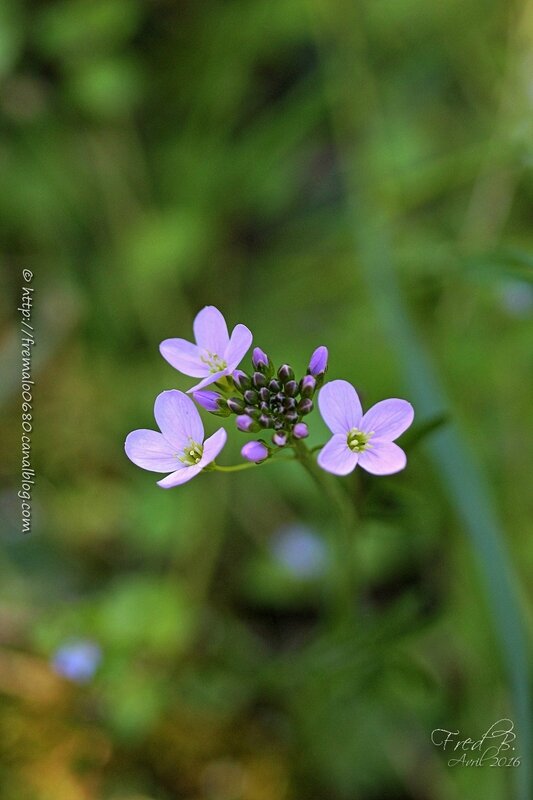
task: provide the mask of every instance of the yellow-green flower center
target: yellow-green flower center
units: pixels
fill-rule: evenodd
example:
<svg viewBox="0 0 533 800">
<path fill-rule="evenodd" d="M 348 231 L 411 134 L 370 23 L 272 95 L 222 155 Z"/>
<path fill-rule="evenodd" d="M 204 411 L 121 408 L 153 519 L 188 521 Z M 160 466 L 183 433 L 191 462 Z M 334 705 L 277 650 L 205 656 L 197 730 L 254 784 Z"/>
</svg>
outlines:
<svg viewBox="0 0 533 800">
<path fill-rule="evenodd" d="M 208 365 L 209 369 L 212 374 L 219 372 L 227 368 L 227 362 L 219 357 L 217 354 L 205 351 L 201 358 L 204 363 Z"/>
<path fill-rule="evenodd" d="M 372 447 L 369 442 L 374 432 L 366 433 L 356 428 L 352 428 L 347 435 L 347 443 L 349 447 L 353 452 L 360 453 Z"/>
<path fill-rule="evenodd" d="M 202 457 L 203 453 L 203 445 L 190 440 L 189 444 L 184 449 L 181 455 L 177 454 L 177 456 L 180 461 L 188 466 L 198 464 Z"/>
</svg>

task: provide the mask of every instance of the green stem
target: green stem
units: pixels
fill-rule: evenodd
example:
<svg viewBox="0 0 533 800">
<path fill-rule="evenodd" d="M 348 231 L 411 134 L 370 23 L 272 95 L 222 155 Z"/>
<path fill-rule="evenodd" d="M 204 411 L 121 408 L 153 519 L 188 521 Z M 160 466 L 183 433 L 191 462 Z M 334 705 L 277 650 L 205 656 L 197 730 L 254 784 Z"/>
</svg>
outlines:
<svg viewBox="0 0 533 800">
<path fill-rule="evenodd" d="M 270 458 L 260 462 L 246 462 L 236 465 L 222 466 L 212 462 L 212 468 L 214 471 L 227 472 L 235 472 L 258 467 L 266 464 L 294 460 L 294 456 L 286 457 Z"/>
<path fill-rule="evenodd" d="M 357 526 L 357 520 L 355 510 L 348 497 L 337 481 L 318 467 L 312 452 L 303 441 L 298 440 L 294 445 L 296 456 L 320 490 L 328 499 L 335 510 L 339 521 L 338 534 L 334 541 L 334 590 L 332 600 L 335 614 L 340 622 L 344 624 L 349 621 L 353 614 L 356 599 L 357 585 L 357 578 L 355 572 L 353 545 L 354 534 Z"/>
</svg>

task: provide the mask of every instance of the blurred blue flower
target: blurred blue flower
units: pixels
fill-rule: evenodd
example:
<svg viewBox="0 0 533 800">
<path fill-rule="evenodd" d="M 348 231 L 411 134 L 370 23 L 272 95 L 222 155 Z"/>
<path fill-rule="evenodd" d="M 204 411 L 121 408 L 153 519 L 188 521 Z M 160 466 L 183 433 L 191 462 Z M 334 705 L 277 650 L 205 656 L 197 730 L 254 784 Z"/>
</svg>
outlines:
<svg viewBox="0 0 533 800">
<path fill-rule="evenodd" d="M 56 672 L 69 680 L 82 683 L 90 680 L 93 676 L 101 661 L 102 655 L 100 647 L 95 643 L 89 640 L 81 640 L 73 640 L 61 646 L 54 654 L 52 658 L 52 667 Z"/>
<path fill-rule="evenodd" d="M 525 281 L 517 280 L 509 280 L 502 284 L 499 291 L 501 304 L 504 310 L 511 316 L 521 318 L 529 316 L 533 310 L 533 287 Z"/>
<path fill-rule="evenodd" d="M 317 533 L 307 526 L 300 524 L 293 524 L 280 528 L 271 545 L 273 557 L 296 577 L 301 578 L 316 577 L 324 573 L 327 566 L 328 555 L 326 546 Z"/>
</svg>

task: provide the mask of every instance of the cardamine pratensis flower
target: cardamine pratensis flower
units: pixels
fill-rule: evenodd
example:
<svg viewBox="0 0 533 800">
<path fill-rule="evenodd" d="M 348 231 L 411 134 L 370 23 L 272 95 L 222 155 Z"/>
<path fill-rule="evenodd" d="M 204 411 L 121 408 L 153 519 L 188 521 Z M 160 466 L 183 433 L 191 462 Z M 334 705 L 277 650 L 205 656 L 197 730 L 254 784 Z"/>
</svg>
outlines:
<svg viewBox="0 0 533 800">
<path fill-rule="evenodd" d="M 52 667 L 56 673 L 74 682 L 84 683 L 88 681 L 92 678 L 100 663 L 102 658 L 102 653 L 98 644 L 90 640 L 80 639 L 68 641 L 58 648 L 53 655 L 52 662 Z"/>
<path fill-rule="evenodd" d="M 127 455 L 133 463 L 146 470 L 170 474 L 156 483 L 163 488 L 169 488 L 185 483 L 197 475 L 216 458 L 226 443 L 227 433 L 222 427 L 204 441 L 204 428 L 199 414 L 192 400 L 184 393 L 178 390 L 167 390 L 157 396 L 154 407 L 154 416 L 161 432 L 144 429 L 134 431 L 126 437 L 125 450 Z"/>
<path fill-rule="evenodd" d="M 180 338 L 165 339 L 160 345 L 160 351 L 164 358 L 175 368 L 186 375 L 203 379 L 189 390 L 189 393 L 202 389 L 206 386 L 232 374 L 252 344 L 252 333 L 245 325 L 239 324 L 234 327 L 230 338 L 225 318 L 215 306 L 206 306 L 196 315 L 193 325 L 196 344 Z"/>
<path fill-rule="evenodd" d="M 318 455 L 318 464 L 325 470 L 337 475 L 345 475 L 353 471 L 358 464 L 370 473 L 377 475 L 389 475 L 401 470 L 407 465 L 405 452 L 393 441 L 411 425 L 414 417 L 414 410 L 408 401 L 397 399 L 389 399 L 378 402 L 364 414 L 355 388 L 345 380 L 335 380 L 326 384 L 321 390 L 318 396 L 318 402 L 321 415 L 333 434 L 331 438 Z"/>
</svg>

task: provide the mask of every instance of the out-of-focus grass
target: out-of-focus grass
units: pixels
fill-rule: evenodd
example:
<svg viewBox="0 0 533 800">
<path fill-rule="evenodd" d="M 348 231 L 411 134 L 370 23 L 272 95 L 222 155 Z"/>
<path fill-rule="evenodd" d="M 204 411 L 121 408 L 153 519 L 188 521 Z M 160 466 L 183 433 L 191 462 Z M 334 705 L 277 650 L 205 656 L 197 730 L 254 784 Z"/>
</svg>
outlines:
<svg viewBox="0 0 533 800">
<path fill-rule="evenodd" d="M 529 483 L 531 470 L 531 244 L 528 222 L 531 114 L 527 70 L 533 16 L 530 3 L 445 0 L 438 8 L 407 0 L 357 4 L 311 2 L 149 3 L 138 0 L 65 0 L 51 3 L 5 3 L 0 16 L 1 224 L 6 291 L 1 295 L 4 412 L 1 569 L 0 736 L 2 792 L 11 798 L 241 798 L 358 797 L 505 798 L 514 796 L 509 769 L 451 769 L 429 740 L 434 727 L 446 727 L 477 739 L 495 720 L 508 715 L 520 726 L 517 753 L 527 756 L 526 699 L 513 706 L 502 645 L 464 533 L 476 528 L 474 551 L 483 553 L 493 604 L 509 588 L 531 609 L 532 527 Z M 154 475 L 137 470 L 123 457 L 123 440 L 129 429 L 152 426 L 153 397 L 163 389 L 190 385 L 157 354 L 160 339 L 189 335 L 195 311 L 206 303 L 218 304 L 232 324 L 242 320 L 272 357 L 303 370 L 315 345 L 329 345 L 331 377 L 353 380 L 366 404 L 402 393 L 414 401 L 418 420 L 444 410 L 450 423 L 409 446 L 409 469 L 392 479 L 347 478 L 361 521 L 351 556 L 362 577 L 361 624 L 346 638 L 328 629 L 323 610 L 330 572 L 299 576 L 279 560 L 274 544 L 289 524 L 303 525 L 327 543 L 337 523 L 306 477 L 292 463 L 236 475 L 208 475 L 170 493 L 157 489 Z M 34 458 L 39 475 L 34 500 L 34 533 L 23 540 L 18 532 L 17 309 L 23 266 L 35 272 L 36 368 Z M 82 637 L 98 643 L 103 659 L 92 681 L 78 687 L 54 675 L 48 662 L 60 645 Z M 474 450 L 491 500 L 479 499 L 467 458 L 450 462 L 450 424 L 463 432 L 451 445 Z M 516 575 L 510 588 L 495 539 L 490 506 L 498 509 Z M 346 202 L 343 152 L 355 156 L 348 184 L 366 200 L 354 219 Z M 499 628 L 515 643 L 519 624 L 499 603 Z M 421 350 L 428 354 L 448 400 L 432 392 Z M 224 454 L 225 464 L 237 458 L 242 439 L 235 433 Z M 313 417 L 310 444 L 324 442 L 325 427 Z M 524 656 L 514 647 L 515 677 L 523 687 Z M 415 322 L 417 339 L 406 333 L 404 314 Z M 384 216 L 391 240 L 380 250 Z M 392 252 L 398 290 L 386 268 Z"/>
</svg>

